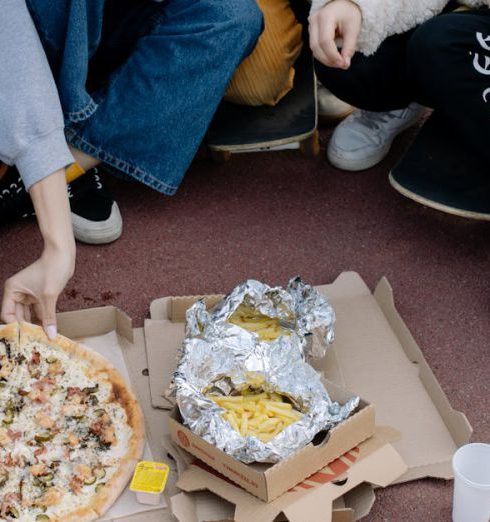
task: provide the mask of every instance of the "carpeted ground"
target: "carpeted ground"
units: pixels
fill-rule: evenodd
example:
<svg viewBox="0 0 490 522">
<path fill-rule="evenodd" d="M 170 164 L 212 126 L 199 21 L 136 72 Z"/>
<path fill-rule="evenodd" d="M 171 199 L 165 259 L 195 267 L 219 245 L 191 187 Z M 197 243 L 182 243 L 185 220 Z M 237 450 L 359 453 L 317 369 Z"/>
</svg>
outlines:
<svg viewBox="0 0 490 522">
<path fill-rule="evenodd" d="M 386 175 L 410 137 L 406 136 L 397 142 L 389 158 L 376 168 L 363 173 L 349 174 L 332 169 L 322 158 L 304 159 L 295 151 L 237 155 L 226 165 L 217 165 L 206 160 L 197 160 L 176 197 L 168 199 L 142 186 L 118 182 L 113 186 L 124 218 L 124 235 L 117 243 L 103 247 L 79 246 L 77 272 L 58 304 L 61 311 L 113 303 L 128 312 L 139 326 L 147 315 L 149 302 L 158 296 L 221 292 L 250 276 L 274 284 L 283 284 L 296 273 L 312 284 L 329 283 L 343 270 L 357 270 L 372 288 L 382 275 L 387 275 L 394 289 L 397 305 L 454 407 L 465 412 L 475 429 L 474 440 L 490 442 L 490 225 L 442 215 L 404 199 L 389 187 Z M 378 500 L 366 522 L 450 521 L 452 486 L 441 481 L 427 480 L 377 491 Z M 34 259 L 41 245 L 33 222 L 0 228 L 0 281 Z M 330 131 L 323 131 L 323 146 Z"/>
</svg>

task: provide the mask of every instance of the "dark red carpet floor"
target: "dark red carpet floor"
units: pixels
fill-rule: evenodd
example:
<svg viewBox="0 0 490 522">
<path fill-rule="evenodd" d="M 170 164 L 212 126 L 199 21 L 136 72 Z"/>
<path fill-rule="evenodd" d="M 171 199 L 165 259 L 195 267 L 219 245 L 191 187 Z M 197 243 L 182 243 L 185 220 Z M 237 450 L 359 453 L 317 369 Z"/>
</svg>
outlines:
<svg viewBox="0 0 490 522">
<path fill-rule="evenodd" d="M 147 315 L 149 302 L 158 296 L 221 292 L 250 277 L 274 284 L 283 284 L 296 273 L 312 284 L 328 283 L 344 270 L 358 271 L 371 287 L 385 274 L 393 286 L 397 305 L 455 408 L 464 411 L 475 428 L 474 440 L 490 442 L 490 226 L 437 213 L 402 198 L 388 184 L 386 175 L 408 140 L 407 135 L 396 143 L 390 157 L 375 169 L 354 175 L 334 170 L 323 158 L 304 159 L 296 151 L 237 155 L 228 164 L 218 165 L 205 160 L 196 160 L 177 196 L 168 199 L 138 184 L 114 183 L 114 188 L 124 219 L 124 234 L 118 242 L 104 247 L 79 246 L 76 274 L 58 304 L 61 311 L 113 303 L 128 312 L 139 326 Z M 366 522 L 450 521 L 452 485 L 441 481 L 427 480 L 377 491 L 378 500 Z M 42 245 L 33 222 L 0 228 L 0 281 L 33 260 Z M 325 145 L 329 131 L 323 131 L 322 140 Z"/>
</svg>

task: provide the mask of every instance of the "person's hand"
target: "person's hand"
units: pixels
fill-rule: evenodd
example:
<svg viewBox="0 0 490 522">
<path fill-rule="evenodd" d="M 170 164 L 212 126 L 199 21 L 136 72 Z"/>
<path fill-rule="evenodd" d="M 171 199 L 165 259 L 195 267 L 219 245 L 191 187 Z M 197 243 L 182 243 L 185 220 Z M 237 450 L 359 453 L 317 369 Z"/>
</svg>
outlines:
<svg viewBox="0 0 490 522">
<path fill-rule="evenodd" d="M 57 335 L 56 316 L 56 305 L 58 297 L 73 274 L 75 261 L 75 252 L 68 248 L 63 250 L 46 248 L 39 259 L 6 281 L 5 285 L 2 305 L 1 318 L 5 323 L 20 321 L 31 321 L 33 315 L 40 319 L 49 338 L 53 339 Z"/>
<path fill-rule="evenodd" d="M 333 0 L 324 7 L 313 14 L 309 19 L 310 31 L 310 46 L 316 59 L 328 67 L 346 69 L 350 67 L 351 59 L 356 51 L 357 43 L 362 23 L 362 14 L 360 8 L 350 0 Z M 337 37 L 342 39 L 342 49 L 339 53 L 336 42 Z"/>
<path fill-rule="evenodd" d="M 57 335 L 56 318 L 56 305 L 58 297 L 74 272 L 76 249 L 73 233 L 64 170 L 57 171 L 34 184 L 29 190 L 33 203 L 40 231 L 44 241 L 43 253 L 37 261 L 13 276 L 5 283 L 1 314 L 1 320 L 7 323 L 26 320 L 30 322 L 33 315 L 41 320 L 48 337 L 53 338 Z"/>
</svg>

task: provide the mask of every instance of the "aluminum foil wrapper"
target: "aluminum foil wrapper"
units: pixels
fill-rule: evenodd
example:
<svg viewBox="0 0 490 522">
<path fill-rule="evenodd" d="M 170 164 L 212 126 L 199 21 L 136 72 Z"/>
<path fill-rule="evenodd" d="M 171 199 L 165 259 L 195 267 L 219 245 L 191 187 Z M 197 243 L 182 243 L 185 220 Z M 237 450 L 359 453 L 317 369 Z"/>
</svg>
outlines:
<svg viewBox="0 0 490 522">
<path fill-rule="evenodd" d="M 184 422 L 192 431 L 228 454 L 246 463 L 257 462 L 278 462 L 310 442 L 320 432 L 329 430 L 347 418 L 359 406 L 359 397 L 354 397 L 343 405 L 331 400 L 318 374 L 305 360 L 305 337 L 315 328 L 322 327 L 327 340 L 332 340 L 334 316 L 332 308 L 316 291 L 296 278 L 289 283 L 287 290 L 269 287 L 257 281 L 248 281 L 234 289 L 212 312 L 208 312 L 202 300 L 188 310 L 186 338 L 183 345 L 180 360 L 174 376 L 172 388 Z M 211 390 L 226 395 L 247 388 L 258 376 L 262 381 L 261 388 L 267 392 L 276 392 L 286 396 L 303 415 L 300 420 L 290 425 L 267 443 L 251 436 L 243 437 L 222 417 L 224 410 L 204 394 Z M 268 317 L 279 317 L 282 324 L 291 324 L 291 335 L 284 335 L 272 342 L 260 342 L 256 334 L 226 321 L 242 302 L 252 306 Z"/>
<path fill-rule="evenodd" d="M 186 312 L 186 336 L 212 340 L 221 337 L 226 338 L 232 348 L 246 341 L 247 345 L 259 346 L 262 342 L 268 345 L 291 343 L 306 357 L 320 358 L 324 356 L 328 346 L 334 339 L 334 331 L 335 313 L 330 304 L 311 286 L 304 283 L 298 276 L 290 280 L 286 288 L 272 287 L 255 280 L 249 280 L 239 285 L 220 302 L 211 312 L 207 311 L 203 302 L 198 302 Z M 246 305 L 266 316 L 279 319 L 283 327 L 290 331 L 289 339 L 282 337 L 275 341 L 261 341 L 257 334 L 243 330 L 240 326 L 234 325 L 227 322 L 241 304 Z M 312 343 L 312 333 L 316 333 L 322 342 Z"/>
</svg>

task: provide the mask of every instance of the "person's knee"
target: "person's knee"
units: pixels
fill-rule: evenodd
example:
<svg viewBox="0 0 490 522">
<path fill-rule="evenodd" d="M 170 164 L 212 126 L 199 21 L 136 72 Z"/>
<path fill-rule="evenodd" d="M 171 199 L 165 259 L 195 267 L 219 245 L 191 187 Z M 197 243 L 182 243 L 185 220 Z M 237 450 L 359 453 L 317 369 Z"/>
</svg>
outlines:
<svg viewBox="0 0 490 522">
<path fill-rule="evenodd" d="M 227 0 L 224 4 L 225 16 L 230 27 L 234 32 L 238 34 L 241 41 L 244 45 L 246 51 L 251 52 L 255 45 L 263 30 L 263 17 L 262 12 L 257 5 L 256 0 Z"/>
<path fill-rule="evenodd" d="M 333 68 L 326 66 L 315 59 L 314 66 L 316 75 L 321 84 L 333 92 L 349 90 L 352 85 L 357 82 L 357 71 L 353 66 L 347 70 Z"/>
<path fill-rule="evenodd" d="M 363 57 L 355 55 L 350 68 L 346 70 L 328 67 L 320 62 L 315 60 L 315 72 L 319 82 L 337 97 L 346 102 L 354 105 L 358 105 L 360 94 L 366 87 L 366 80 L 372 76 L 369 61 Z"/>
<path fill-rule="evenodd" d="M 418 78 L 432 78 L 436 71 L 447 67 L 451 59 L 451 55 L 455 48 L 455 42 L 457 41 L 459 20 L 455 19 L 459 15 L 449 14 L 436 17 L 421 25 L 414 33 L 409 42 L 407 50 L 407 59 L 410 74 Z"/>
<path fill-rule="evenodd" d="M 447 90 L 452 88 L 462 73 L 460 65 L 461 57 L 465 55 L 465 32 L 461 25 L 461 14 L 446 14 L 434 18 L 423 24 L 414 32 L 409 42 L 407 50 L 407 70 L 415 97 L 418 102 L 430 107 L 436 107 L 438 102 Z"/>
</svg>

